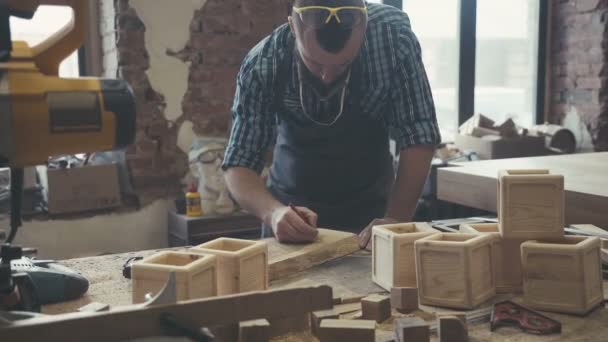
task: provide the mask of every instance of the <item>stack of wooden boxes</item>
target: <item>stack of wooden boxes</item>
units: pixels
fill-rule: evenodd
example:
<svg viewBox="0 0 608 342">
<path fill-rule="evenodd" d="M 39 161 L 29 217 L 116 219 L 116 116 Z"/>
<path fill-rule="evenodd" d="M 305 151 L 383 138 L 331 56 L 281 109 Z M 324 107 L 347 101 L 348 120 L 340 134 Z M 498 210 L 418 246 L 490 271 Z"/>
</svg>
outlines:
<svg viewBox="0 0 608 342">
<path fill-rule="evenodd" d="M 425 225 L 417 224 L 378 226 L 373 228 L 373 280 L 386 289 L 402 286 L 417 286 L 421 304 L 463 309 L 470 309 L 491 298 L 497 293 L 523 293 L 525 303 L 535 309 L 584 315 L 603 301 L 600 250 L 600 239 L 591 237 L 564 236 L 564 176 L 550 174 L 548 170 L 509 170 L 500 172 L 498 184 L 498 223 L 462 225 L 459 233 L 440 233 Z"/>
</svg>

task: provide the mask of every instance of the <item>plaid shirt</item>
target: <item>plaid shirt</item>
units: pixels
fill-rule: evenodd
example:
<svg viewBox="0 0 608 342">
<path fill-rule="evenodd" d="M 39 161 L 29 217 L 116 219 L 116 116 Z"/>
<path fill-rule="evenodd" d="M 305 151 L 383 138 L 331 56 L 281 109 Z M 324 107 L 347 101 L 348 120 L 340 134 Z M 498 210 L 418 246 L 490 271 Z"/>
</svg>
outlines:
<svg viewBox="0 0 608 342">
<path fill-rule="evenodd" d="M 346 96 L 348 102 L 357 101 L 360 112 L 382 121 L 390 137 L 395 140 L 399 151 L 415 145 L 427 144 L 437 145 L 441 140 L 431 91 L 421 57 L 421 48 L 412 30 L 407 15 L 402 11 L 389 6 L 368 3 L 368 25 L 365 39 L 359 55 L 352 65 L 352 77 L 347 89 Z M 330 113 L 334 115 L 339 112 L 341 91 L 337 91 L 330 101 L 321 101 L 319 96 L 311 86 L 304 86 L 302 99 L 306 108 L 303 113 L 300 99 L 299 76 L 295 67 L 291 68 L 292 72 L 283 74 L 281 63 L 298 63 L 293 47 L 295 40 L 286 23 L 255 46 L 246 56 L 237 77 L 237 87 L 232 109 L 232 130 L 222 167 L 226 169 L 235 166 L 247 167 L 261 173 L 266 152 L 275 142 L 277 131 L 277 122 L 280 115 L 300 115 L 307 121 L 306 115 L 323 120 L 321 113 Z M 287 113 L 278 111 L 275 99 L 276 85 L 279 77 L 287 78 L 279 81 L 286 85 L 285 96 L 281 95 L 282 108 L 288 109 Z M 355 89 L 358 96 L 349 96 Z"/>
</svg>

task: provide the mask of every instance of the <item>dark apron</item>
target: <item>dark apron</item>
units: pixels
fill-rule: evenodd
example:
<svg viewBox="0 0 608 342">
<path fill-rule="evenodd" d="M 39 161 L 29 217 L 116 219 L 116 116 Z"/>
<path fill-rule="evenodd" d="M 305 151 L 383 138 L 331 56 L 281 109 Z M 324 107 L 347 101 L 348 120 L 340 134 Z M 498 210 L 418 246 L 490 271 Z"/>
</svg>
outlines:
<svg viewBox="0 0 608 342">
<path fill-rule="evenodd" d="M 395 177 L 392 156 L 389 150 L 388 132 L 382 122 L 371 118 L 360 110 L 356 71 L 354 70 L 347 93 L 342 116 L 332 126 L 324 126 L 313 122 L 301 112 L 301 107 L 288 109 L 285 102 L 300 104 L 298 91 L 287 91 L 287 87 L 282 87 L 277 94 L 279 101 L 277 130 L 278 134 L 275 146 L 273 162 L 267 184 L 270 191 L 281 203 L 307 207 L 318 214 L 318 227 L 334 229 L 358 233 L 374 219 L 385 215 L 388 198 Z M 263 226 L 262 237 L 273 236 L 270 227 Z"/>
</svg>

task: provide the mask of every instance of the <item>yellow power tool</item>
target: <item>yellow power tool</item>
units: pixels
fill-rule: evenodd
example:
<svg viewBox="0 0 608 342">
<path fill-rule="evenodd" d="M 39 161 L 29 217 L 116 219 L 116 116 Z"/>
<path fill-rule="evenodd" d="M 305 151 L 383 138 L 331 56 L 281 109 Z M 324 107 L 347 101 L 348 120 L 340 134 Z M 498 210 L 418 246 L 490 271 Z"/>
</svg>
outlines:
<svg viewBox="0 0 608 342">
<path fill-rule="evenodd" d="M 124 80 L 86 77 L 76 78 L 60 78 L 58 72 L 60 63 L 83 44 L 87 33 L 89 0 L 0 0 L 0 167 L 11 167 L 11 232 L 5 242 L 11 242 L 20 223 L 20 206 L 23 178 L 23 167 L 45 164 L 51 156 L 123 149 L 134 141 L 136 120 L 135 99 L 132 90 Z M 25 42 L 12 40 L 9 20 L 11 16 L 31 19 L 41 4 L 70 6 L 74 15 L 68 24 L 37 45 L 31 47 Z"/>
<path fill-rule="evenodd" d="M 133 92 L 124 80 L 92 78 L 58 78 L 59 64 L 82 45 L 87 33 L 89 0 L 0 0 L 0 87 L 0 163 L 15 168 L 46 163 L 49 156 L 111 150 L 123 148 L 132 143 L 135 135 L 135 103 Z M 57 4 L 63 2 L 75 11 L 72 20 L 63 28 L 36 46 L 30 47 L 26 42 L 10 40 L 9 19 L 11 15 L 30 19 L 40 4 Z"/>
</svg>

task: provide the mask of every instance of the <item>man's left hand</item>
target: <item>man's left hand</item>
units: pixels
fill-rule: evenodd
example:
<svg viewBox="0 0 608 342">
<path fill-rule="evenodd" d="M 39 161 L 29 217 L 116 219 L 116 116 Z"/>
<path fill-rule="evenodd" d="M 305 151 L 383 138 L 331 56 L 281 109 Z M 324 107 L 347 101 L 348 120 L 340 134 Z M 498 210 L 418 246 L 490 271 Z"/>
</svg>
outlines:
<svg viewBox="0 0 608 342">
<path fill-rule="evenodd" d="M 359 247 L 362 249 L 366 249 L 370 251 L 372 247 L 370 243 L 371 236 L 372 232 L 372 227 L 378 225 L 391 224 L 398 223 L 398 220 L 388 217 L 382 218 L 377 218 L 372 221 L 359 235 Z"/>
</svg>

